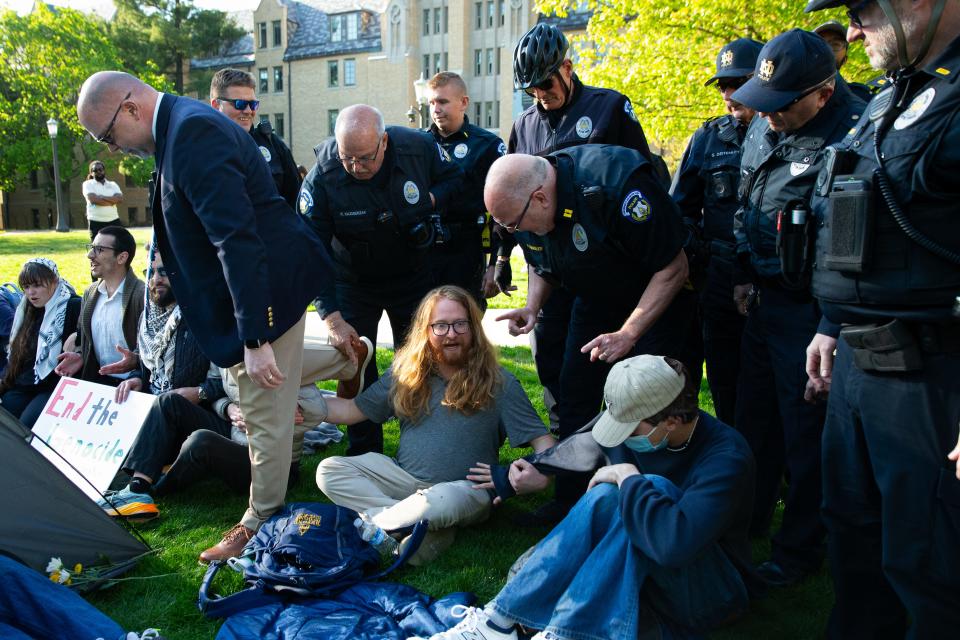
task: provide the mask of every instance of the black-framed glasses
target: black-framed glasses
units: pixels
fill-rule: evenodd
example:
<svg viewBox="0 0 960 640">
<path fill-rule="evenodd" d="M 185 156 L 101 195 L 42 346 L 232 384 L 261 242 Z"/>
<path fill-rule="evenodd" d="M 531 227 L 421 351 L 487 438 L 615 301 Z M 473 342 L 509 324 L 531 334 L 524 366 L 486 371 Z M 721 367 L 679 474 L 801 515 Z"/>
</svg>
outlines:
<svg viewBox="0 0 960 640">
<path fill-rule="evenodd" d="M 860 13 L 876 0 L 861 0 L 861 2 L 847 8 L 846 14 L 851 24 L 855 25 L 859 29 L 863 28 L 862 19 L 861 21 Z"/>
<path fill-rule="evenodd" d="M 545 91 L 549 91 L 553 87 L 555 72 L 550 74 L 547 78 L 539 83 L 532 85 L 523 90 L 529 95 L 534 96 L 535 95 L 534 90 Z"/>
<path fill-rule="evenodd" d="M 470 322 L 467 320 L 458 320 L 452 323 L 442 322 L 431 323 L 430 326 L 435 336 L 440 337 L 446 336 L 452 327 L 454 334 L 461 335 L 467 332 L 470 327 Z"/>
<path fill-rule="evenodd" d="M 782 107 L 772 111 L 772 113 L 784 113 L 790 110 L 793 106 L 806 97 L 827 85 L 821 83 L 803 92 L 794 99 Z"/>
<path fill-rule="evenodd" d="M 88 253 L 93 251 L 95 255 L 100 255 L 104 250 L 108 250 L 116 252 L 116 248 L 107 246 L 99 245 L 89 243 L 85 245 Z"/>
<path fill-rule="evenodd" d="M 383 137 L 381 136 L 374 154 L 368 156 L 356 157 L 344 156 L 338 155 L 338 160 L 343 164 L 348 164 L 352 165 L 357 164 L 365 164 L 374 162 L 379 154 L 382 143 Z"/>
<path fill-rule="evenodd" d="M 531 193 L 517 220 L 511 225 L 505 225 L 501 223 L 500 224 L 507 232 L 512 233 L 516 232 L 527 212 L 532 201 L 532 197 L 538 190 L 542 189 L 543 185 L 541 185 L 534 189 Z"/>
<path fill-rule="evenodd" d="M 233 99 L 220 97 L 215 98 L 220 102 L 226 102 L 230 104 L 238 111 L 243 111 L 249 107 L 253 111 L 257 111 L 261 101 L 257 100 Z"/>
<path fill-rule="evenodd" d="M 105 132 L 100 136 L 95 138 L 97 142 L 109 145 L 114 144 L 114 142 L 111 135 L 117 118 L 124 102 L 132 96 L 132 90 L 122 99 L 111 119 Z"/>
<path fill-rule="evenodd" d="M 740 88 L 748 81 L 749 77 L 736 77 L 732 78 L 721 78 L 717 80 L 716 87 L 721 92 L 731 89 L 735 90 Z"/>
<path fill-rule="evenodd" d="M 166 278 L 167 276 L 167 270 L 163 266 L 155 268 L 151 271 L 145 268 L 142 272 L 145 278 L 149 272 L 151 276 L 156 275 Z"/>
</svg>

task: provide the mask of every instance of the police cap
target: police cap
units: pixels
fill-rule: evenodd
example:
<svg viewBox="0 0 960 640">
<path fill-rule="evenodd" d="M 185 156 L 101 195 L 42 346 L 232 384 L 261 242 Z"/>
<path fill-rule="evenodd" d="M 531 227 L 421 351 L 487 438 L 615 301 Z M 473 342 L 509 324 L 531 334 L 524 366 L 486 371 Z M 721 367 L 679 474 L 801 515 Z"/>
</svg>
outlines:
<svg viewBox="0 0 960 640">
<path fill-rule="evenodd" d="M 754 74 L 751 79 L 733 94 L 733 99 L 760 112 L 774 112 L 835 75 L 836 67 L 834 55 L 828 44 L 819 35 L 799 29 L 792 29 L 774 38 L 764 46 L 759 55 Z"/>
<path fill-rule="evenodd" d="M 813 32 L 819 35 L 831 32 L 837 34 L 845 41 L 846 37 L 847 29 L 843 24 L 835 20 L 829 20 L 813 29 Z"/>
<path fill-rule="evenodd" d="M 747 38 L 740 38 L 725 45 L 718 54 L 716 60 L 716 73 L 704 84 L 708 86 L 722 78 L 740 78 L 749 76 L 753 73 L 759 52 L 763 48 L 763 43 Z"/>
<path fill-rule="evenodd" d="M 804 10 L 805 13 L 809 13 L 826 9 L 838 7 L 848 3 L 844 0 L 810 0 Z"/>
</svg>

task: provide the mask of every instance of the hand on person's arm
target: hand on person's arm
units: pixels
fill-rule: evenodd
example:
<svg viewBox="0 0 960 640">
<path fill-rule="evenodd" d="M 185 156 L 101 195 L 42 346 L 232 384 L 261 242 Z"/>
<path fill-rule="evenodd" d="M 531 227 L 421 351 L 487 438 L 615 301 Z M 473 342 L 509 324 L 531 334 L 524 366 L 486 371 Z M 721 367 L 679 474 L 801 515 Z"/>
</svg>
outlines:
<svg viewBox="0 0 960 640">
<path fill-rule="evenodd" d="M 604 483 L 616 484 L 619 487 L 626 478 L 641 474 L 636 466 L 628 463 L 620 463 L 622 464 L 609 465 L 602 467 L 595 472 L 588 485 L 588 490 L 599 484 Z"/>
</svg>

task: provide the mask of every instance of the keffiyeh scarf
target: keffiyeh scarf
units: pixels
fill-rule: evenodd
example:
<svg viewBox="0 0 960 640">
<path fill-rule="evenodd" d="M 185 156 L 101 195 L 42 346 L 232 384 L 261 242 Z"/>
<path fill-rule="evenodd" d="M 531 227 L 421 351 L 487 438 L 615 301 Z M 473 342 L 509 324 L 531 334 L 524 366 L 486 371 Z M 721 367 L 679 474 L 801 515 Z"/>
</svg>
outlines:
<svg viewBox="0 0 960 640">
<path fill-rule="evenodd" d="M 58 279 L 57 288 L 45 305 L 45 312 L 39 329 L 34 369 L 34 384 L 39 383 L 53 371 L 57 364 L 57 358 L 62 351 L 63 336 L 68 300 L 77 294 L 71 284 L 60 276 L 56 263 L 48 258 L 32 258 L 24 264 L 38 263 L 50 269 Z M 26 307 L 31 302 L 24 296 L 21 300 L 15 313 L 10 336 L 11 344 L 22 326 Z"/>
<path fill-rule="evenodd" d="M 138 336 L 141 360 L 145 367 L 151 371 L 151 388 L 154 394 L 162 393 L 171 389 L 175 360 L 175 342 L 174 338 L 181 319 L 181 312 L 178 304 L 166 309 L 160 307 L 148 298 L 144 312 L 141 317 Z"/>
</svg>

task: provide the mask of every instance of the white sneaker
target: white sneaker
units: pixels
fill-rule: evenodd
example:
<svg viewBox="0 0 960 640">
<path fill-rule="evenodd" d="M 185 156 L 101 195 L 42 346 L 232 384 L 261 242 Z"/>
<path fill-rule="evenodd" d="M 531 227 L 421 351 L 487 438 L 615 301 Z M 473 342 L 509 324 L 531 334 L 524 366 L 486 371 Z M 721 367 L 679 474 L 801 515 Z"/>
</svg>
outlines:
<svg viewBox="0 0 960 640">
<path fill-rule="evenodd" d="M 516 632 L 513 628 L 507 633 L 495 629 L 487 624 L 489 618 L 482 609 L 460 605 L 456 605 L 451 608 L 451 613 L 454 617 L 463 618 L 457 625 L 447 631 L 432 635 L 428 640 L 519 640 Z M 414 637 L 407 640 L 425 640 L 418 637 Z"/>
<path fill-rule="evenodd" d="M 531 638 L 531 640 L 563 640 L 561 637 L 549 631 L 541 631 Z"/>
</svg>

